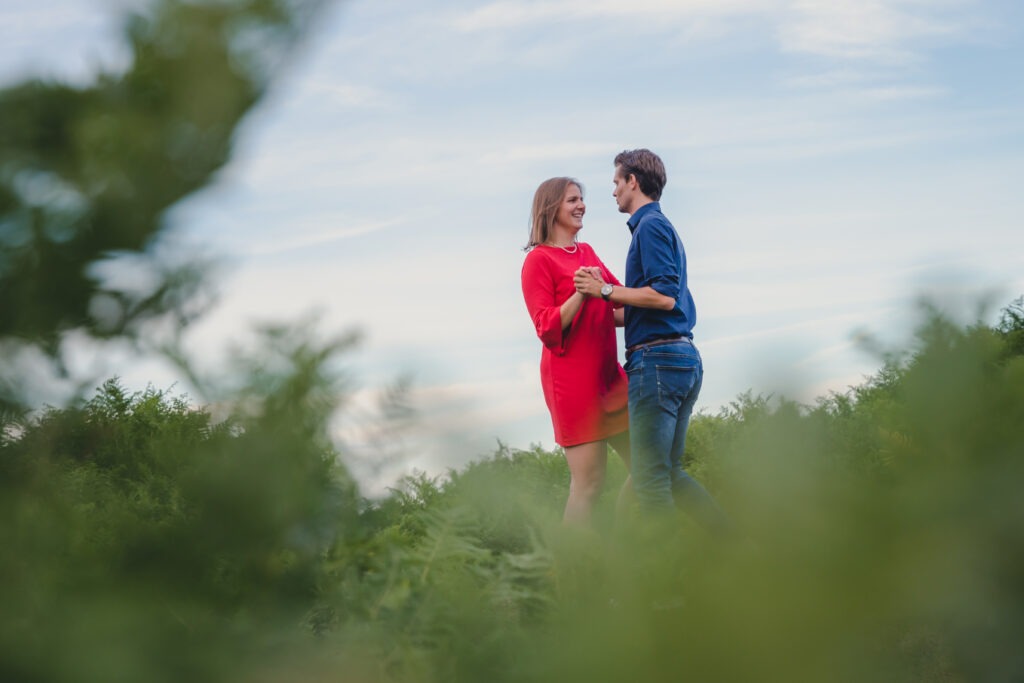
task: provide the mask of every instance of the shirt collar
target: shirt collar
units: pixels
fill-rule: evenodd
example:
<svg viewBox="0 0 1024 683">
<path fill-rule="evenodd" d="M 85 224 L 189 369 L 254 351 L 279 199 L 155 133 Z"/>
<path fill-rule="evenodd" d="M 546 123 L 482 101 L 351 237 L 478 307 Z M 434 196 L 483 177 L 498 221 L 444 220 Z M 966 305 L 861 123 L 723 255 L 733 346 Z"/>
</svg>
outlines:
<svg viewBox="0 0 1024 683">
<path fill-rule="evenodd" d="M 648 213 L 652 211 L 656 211 L 660 212 L 660 203 L 656 201 L 653 201 L 639 208 L 636 212 L 633 213 L 627 221 L 627 224 L 632 234 L 636 229 L 641 219 Z"/>
</svg>

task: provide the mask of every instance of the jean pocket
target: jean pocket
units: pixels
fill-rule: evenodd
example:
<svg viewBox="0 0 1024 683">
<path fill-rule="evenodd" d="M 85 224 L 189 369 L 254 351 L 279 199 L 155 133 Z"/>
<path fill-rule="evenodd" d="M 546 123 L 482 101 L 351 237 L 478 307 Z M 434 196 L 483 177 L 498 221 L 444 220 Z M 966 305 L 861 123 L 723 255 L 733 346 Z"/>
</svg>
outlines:
<svg viewBox="0 0 1024 683">
<path fill-rule="evenodd" d="M 676 408 L 691 395 L 698 376 L 697 367 L 691 366 L 669 365 L 655 365 L 659 403 L 668 408 Z"/>
</svg>

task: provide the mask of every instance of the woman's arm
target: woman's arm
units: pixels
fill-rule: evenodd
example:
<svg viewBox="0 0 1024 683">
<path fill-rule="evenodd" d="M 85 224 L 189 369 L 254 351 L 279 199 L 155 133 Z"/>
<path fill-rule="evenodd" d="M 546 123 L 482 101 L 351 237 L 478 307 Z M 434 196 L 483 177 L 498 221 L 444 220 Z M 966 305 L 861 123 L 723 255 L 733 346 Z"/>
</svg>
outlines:
<svg viewBox="0 0 1024 683">
<path fill-rule="evenodd" d="M 545 346 L 558 355 L 563 354 L 568 332 L 572 322 L 582 307 L 586 297 L 578 293 L 574 293 L 560 305 L 555 300 L 554 275 L 547 260 L 532 251 L 525 260 L 522 272 L 522 285 L 525 302 L 539 338 Z"/>
<path fill-rule="evenodd" d="M 587 297 L 578 291 L 572 294 L 560 307 L 560 318 L 563 331 L 567 331 L 572 322 L 580 310 L 586 298 Z"/>
</svg>

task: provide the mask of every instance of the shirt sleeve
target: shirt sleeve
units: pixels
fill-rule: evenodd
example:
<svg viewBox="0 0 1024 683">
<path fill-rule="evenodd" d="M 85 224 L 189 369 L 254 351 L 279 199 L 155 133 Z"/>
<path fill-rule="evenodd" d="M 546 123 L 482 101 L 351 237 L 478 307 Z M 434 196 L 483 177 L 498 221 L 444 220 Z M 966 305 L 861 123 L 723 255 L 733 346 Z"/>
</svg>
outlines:
<svg viewBox="0 0 1024 683">
<path fill-rule="evenodd" d="M 636 236 L 640 250 L 643 275 L 639 287 L 649 286 L 659 293 L 673 299 L 678 299 L 680 291 L 682 274 L 681 270 L 682 264 L 674 229 L 662 221 L 652 220 L 644 225 Z"/>
<path fill-rule="evenodd" d="M 561 322 L 561 306 L 555 302 L 555 289 L 553 275 L 546 265 L 543 259 L 531 252 L 527 256 L 522 269 L 522 287 L 525 303 L 539 338 L 545 346 L 559 355 L 564 353 L 564 337 Z"/>
</svg>

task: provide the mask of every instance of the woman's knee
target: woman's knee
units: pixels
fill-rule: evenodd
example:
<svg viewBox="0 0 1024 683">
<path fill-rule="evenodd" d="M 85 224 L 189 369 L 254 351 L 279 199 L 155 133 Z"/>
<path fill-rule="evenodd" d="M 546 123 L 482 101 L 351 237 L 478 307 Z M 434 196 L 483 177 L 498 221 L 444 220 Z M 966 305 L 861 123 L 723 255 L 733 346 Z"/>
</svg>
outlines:
<svg viewBox="0 0 1024 683">
<path fill-rule="evenodd" d="M 571 476 L 571 488 L 578 495 L 595 496 L 599 493 L 604 482 L 607 459 L 606 443 L 602 441 L 581 445 L 565 450 Z"/>
<path fill-rule="evenodd" d="M 591 471 L 573 477 L 571 483 L 571 487 L 576 494 L 591 500 L 596 499 L 601 493 L 605 479 L 603 471 Z"/>
</svg>

